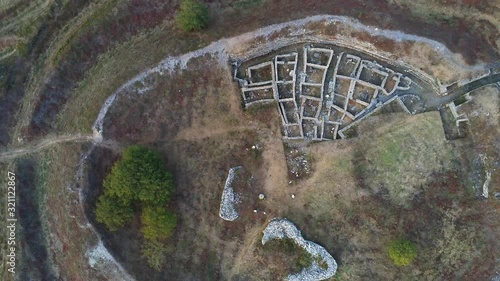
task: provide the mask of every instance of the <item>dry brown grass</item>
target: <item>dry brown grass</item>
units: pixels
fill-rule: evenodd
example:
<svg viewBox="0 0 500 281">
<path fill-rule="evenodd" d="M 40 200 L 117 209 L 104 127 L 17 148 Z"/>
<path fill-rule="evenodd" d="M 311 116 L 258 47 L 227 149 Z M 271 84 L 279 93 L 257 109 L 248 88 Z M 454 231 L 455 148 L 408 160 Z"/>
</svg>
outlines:
<svg viewBox="0 0 500 281">
<path fill-rule="evenodd" d="M 460 111 L 466 113 L 470 121 L 471 140 L 474 144 L 474 148 L 469 150 L 474 156 L 482 155 L 486 157 L 485 164 L 483 169 L 476 172 L 483 175 L 487 171 L 491 172 L 490 197 L 496 192 L 500 192 L 500 170 L 498 167 L 498 159 L 500 159 L 500 142 L 498 141 L 500 137 L 500 97 L 498 94 L 499 90 L 493 86 L 489 86 L 476 91 L 471 94 L 472 101 L 461 106 Z"/>
<path fill-rule="evenodd" d="M 456 278 L 485 278 L 492 273 L 493 262 L 489 261 L 491 254 L 485 244 L 493 244 L 492 231 L 498 230 L 498 224 L 483 225 L 483 221 L 489 221 L 497 215 L 495 209 L 489 209 L 480 201 L 475 200 L 469 186 L 463 184 L 466 177 L 458 173 L 464 167 L 452 160 L 463 156 L 451 152 L 453 145 L 445 141 L 438 115 L 434 112 L 410 117 L 403 115 L 375 116 L 370 118 L 362 125 L 366 133 L 360 133 L 359 138 L 311 145 L 308 150 L 319 160 L 315 163 L 315 172 L 311 178 L 299 183 L 300 188 L 295 199 L 290 202 L 286 217 L 297 223 L 306 238 L 324 245 L 339 263 L 339 273 L 333 280 L 452 280 Z M 419 255 L 416 261 L 408 267 L 400 268 L 393 265 L 386 252 L 387 246 L 391 240 L 403 236 L 417 243 Z M 360 149 L 368 159 L 358 159 Z M 397 154 L 391 153 L 396 146 Z M 464 149 L 459 145 L 456 149 Z"/>
<path fill-rule="evenodd" d="M 393 280 L 417 278 L 446 280 L 452 276 L 483 276 L 491 271 L 491 263 L 476 266 L 483 261 L 477 251 L 484 254 L 485 248 L 479 245 L 496 237 L 470 217 L 486 220 L 493 218 L 479 204 L 474 203 L 457 172 L 461 167 L 454 149 L 458 149 L 445 140 L 438 113 L 429 113 L 413 116 L 402 114 L 383 115 L 370 117 L 361 126 L 359 136 L 353 139 L 311 144 L 304 147 L 315 161 L 313 175 L 293 185 L 288 184 L 287 170 L 277 113 L 273 110 L 265 110 L 258 114 L 243 111 L 240 106 L 239 93 L 224 69 L 219 69 L 207 57 L 191 61 L 190 68 L 162 77 L 154 89 L 143 95 L 132 93 L 118 100 L 105 124 L 105 134 L 109 137 L 129 143 L 147 143 L 163 151 L 177 180 L 178 193 L 175 199 L 177 210 L 183 215 L 172 244 L 177 245 L 165 270 L 154 277 L 185 279 L 206 276 L 215 280 L 245 278 L 252 280 L 268 280 L 284 273 L 285 264 L 272 264 L 258 247 L 259 235 L 268 219 L 275 217 L 288 217 L 302 229 L 305 237 L 326 247 L 340 264 L 338 277 L 348 281 L 369 278 Z M 247 196 L 247 204 L 241 218 L 233 223 L 222 222 L 217 215 L 221 189 L 229 168 L 242 163 L 256 179 L 255 188 Z M 409 236 L 419 247 L 420 258 L 411 266 L 403 269 L 396 268 L 386 254 L 387 243 L 400 236 Z M 467 263 L 461 258 L 446 260 L 445 269 L 436 267 L 435 260 L 444 253 L 457 257 L 466 257 L 474 262 Z M 208 65 L 213 69 L 210 81 L 196 75 Z M 262 154 L 255 155 L 250 148 L 256 142 L 264 148 Z M 145 274 L 148 268 L 139 265 L 131 267 L 136 274 Z M 257 202 L 252 201 L 260 191 L 266 194 L 266 200 Z M 475 247 L 459 247 L 461 241 L 467 241 Z M 133 256 L 135 252 L 125 251 L 120 255 Z M 460 221 L 467 221 L 467 227 L 460 226 Z M 455 203 L 461 207 L 448 210 Z M 186 268 L 182 273 L 173 268 Z M 453 273 L 460 267 L 465 268 L 458 273 Z"/>
<path fill-rule="evenodd" d="M 85 256 L 86 248 L 96 242 L 90 230 L 81 227 L 85 221 L 79 208 L 78 190 L 71 191 L 69 188 L 73 183 L 73 178 L 76 173 L 76 166 L 79 161 L 79 153 L 74 152 L 83 150 L 87 146 L 69 144 L 54 146 L 38 154 L 35 158 L 37 162 L 38 170 L 39 175 L 45 174 L 40 179 L 38 186 L 40 197 L 42 221 L 46 223 L 46 230 L 49 252 L 58 253 L 63 253 L 63 255 L 52 255 L 56 259 L 54 262 L 58 267 L 62 276 L 69 279 L 78 280 L 84 280 L 88 278 L 94 278 Z M 58 161 L 52 161 L 49 159 L 58 159 Z M 77 271 L 81 274 L 76 275 Z"/>
<path fill-rule="evenodd" d="M 176 246 L 169 258 L 170 262 L 161 273 L 152 272 L 133 250 L 136 246 L 122 247 L 124 242 L 134 246 L 137 240 L 130 241 L 128 237 L 138 237 L 133 233 L 118 233 L 111 236 L 110 244 L 115 245 L 117 255 L 135 275 L 182 280 L 194 276 L 206 276 L 210 280 L 224 279 L 235 274 L 233 266 L 241 253 L 253 255 L 253 251 L 239 250 L 248 247 L 241 243 L 250 229 L 262 229 L 266 216 L 262 214 L 267 202 L 258 202 L 257 195 L 269 187 L 265 176 L 278 166 L 268 162 L 280 156 L 283 160 L 282 147 L 278 124 L 279 120 L 275 109 L 273 118 L 262 118 L 242 111 L 240 97 L 228 71 L 209 58 L 200 58 L 191 60 L 189 69 L 178 71 L 161 78 L 154 89 L 142 95 L 134 93 L 121 97 L 110 111 L 104 130 L 106 137 L 126 143 L 146 143 L 163 152 L 176 181 L 175 208 L 181 218 L 171 243 Z M 229 167 L 242 165 L 251 179 L 250 184 L 242 193 L 242 202 L 239 206 L 241 218 L 233 223 L 224 222 L 218 216 L 221 192 Z M 259 152 L 251 148 L 256 144 L 263 148 Z M 243 269 L 249 266 L 247 259 L 244 263 L 239 265 Z M 254 207 L 260 210 L 259 215 L 253 212 Z M 186 268 L 181 272 L 178 268 Z"/>
</svg>

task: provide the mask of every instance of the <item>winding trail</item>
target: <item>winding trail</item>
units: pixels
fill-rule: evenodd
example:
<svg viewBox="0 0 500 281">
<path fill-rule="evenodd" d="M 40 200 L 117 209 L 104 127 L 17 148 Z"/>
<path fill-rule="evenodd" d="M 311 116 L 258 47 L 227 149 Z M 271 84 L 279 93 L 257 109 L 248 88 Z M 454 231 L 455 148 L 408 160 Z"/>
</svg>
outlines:
<svg viewBox="0 0 500 281">
<path fill-rule="evenodd" d="M 75 135 L 71 134 L 69 135 L 65 135 L 57 136 L 46 138 L 36 143 L 28 144 L 22 147 L 11 149 L 6 151 L 0 152 L 0 162 L 3 162 L 14 159 L 21 156 L 42 150 L 56 144 L 72 142 L 89 142 L 93 143 L 97 145 L 115 149 L 117 149 L 121 146 L 116 142 L 111 140 L 101 140 L 101 137 L 98 135 L 89 135 L 77 134 Z"/>
</svg>

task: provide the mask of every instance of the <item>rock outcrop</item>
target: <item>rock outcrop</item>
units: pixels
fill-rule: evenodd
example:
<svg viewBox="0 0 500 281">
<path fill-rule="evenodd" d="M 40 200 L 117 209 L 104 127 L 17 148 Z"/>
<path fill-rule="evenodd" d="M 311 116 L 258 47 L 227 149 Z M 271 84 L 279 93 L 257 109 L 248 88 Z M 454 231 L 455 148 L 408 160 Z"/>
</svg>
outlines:
<svg viewBox="0 0 500 281">
<path fill-rule="evenodd" d="M 282 239 L 287 238 L 291 239 L 315 258 L 310 267 L 302 269 L 299 273 L 289 275 L 285 280 L 292 281 L 311 281 L 324 280 L 333 276 L 336 272 L 337 268 L 337 264 L 334 258 L 327 252 L 325 248 L 313 242 L 304 240 L 300 230 L 290 221 L 286 219 L 273 219 L 266 228 L 263 233 L 262 244 L 264 245 L 269 241 L 275 239 Z M 326 264 L 328 268 L 324 269 L 317 262 L 316 258 L 322 259 Z"/>
<path fill-rule="evenodd" d="M 228 176 L 223 190 L 219 212 L 219 216 L 223 219 L 227 221 L 233 221 L 235 220 L 240 216 L 236 209 L 236 205 L 238 201 L 238 197 L 231 185 L 234 179 L 236 171 L 243 167 L 239 166 L 238 167 L 234 167 L 229 170 Z"/>
</svg>

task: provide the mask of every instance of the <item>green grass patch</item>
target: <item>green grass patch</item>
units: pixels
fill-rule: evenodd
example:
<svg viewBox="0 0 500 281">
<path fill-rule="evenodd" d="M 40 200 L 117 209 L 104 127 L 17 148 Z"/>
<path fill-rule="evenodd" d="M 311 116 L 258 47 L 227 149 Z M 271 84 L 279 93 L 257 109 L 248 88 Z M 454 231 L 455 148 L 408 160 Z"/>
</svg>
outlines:
<svg viewBox="0 0 500 281">
<path fill-rule="evenodd" d="M 216 281 L 217 279 L 216 266 L 217 258 L 215 253 L 213 251 L 211 254 L 210 252 L 209 258 L 206 264 L 206 275 L 208 280 L 211 281 Z"/>
<path fill-rule="evenodd" d="M 366 137 L 360 146 L 356 149 L 353 162 L 356 176 L 364 181 L 365 185 L 376 191 L 382 187 L 386 189 L 394 202 L 398 204 L 406 204 L 412 197 L 418 186 L 425 183 L 428 177 L 433 173 L 448 169 L 457 156 L 453 151 L 453 147 L 448 144 L 445 139 L 440 118 L 437 112 L 418 115 L 410 118 L 403 118 L 393 121 L 386 129 Z M 383 126 L 375 123 L 369 126 Z"/>
<path fill-rule="evenodd" d="M 398 163 L 399 163 L 404 159 L 401 159 L 403 155 L 402 154 L 403 147 L 401 146 L 403 145 L 402 140 L 404 139 L 398 138 L 397 140 L 393 140 L 384 147 L 383 148 L 383 149 L 378 152 L 378 156 L 383 167 L 387 169 L 397 169 Z M 409 155 L 404 155 L 405 157 Z M 397 142 L 400 141 L 402 142 Z"/>
<path fill-rule="evenodd" d="M 345 153 L 335 157 L 332 162 L 333 162 L 333 166 L 335 170 L 335 172 L 344 174 L 345 175 L 350 174 L 353 170 L 352 159 L 352 155 L 350 154 Z"/>
</svg>

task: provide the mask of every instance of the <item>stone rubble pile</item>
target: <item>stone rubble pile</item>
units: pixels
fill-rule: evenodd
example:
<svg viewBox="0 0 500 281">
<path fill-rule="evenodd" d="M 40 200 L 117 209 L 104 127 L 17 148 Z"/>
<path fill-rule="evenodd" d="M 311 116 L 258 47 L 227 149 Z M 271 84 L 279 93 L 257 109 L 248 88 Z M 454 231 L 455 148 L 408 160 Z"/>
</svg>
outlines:
<svg viewBox="0 0 500 281">
<path fill-rule="evenodd" d="M 237 170 L 243 168 L 240 166 L 234 167 L 229 170 L 228 176 L 222 194 L 219 215 L 221 218 L 227 221 L 232 221 L 236 220 L 239 216 L 235 206 L 238 202 L 238 197 L 231 185 L 233 181 Z"/>
<path fill-rule="evenodd" d="M 310 267 L 302 269 L 302 271 L 298 273 L 289 275 L 285 280 L 292 281 L 311 281 L 324 280 L 332 277 L 337 272 L 337 264 L 334 258 L 327 252 L 325 248 L 313 242 L 304 240 L 300 230 L 290 221 L 286 219 L 273 219 L 266 228 L 263 233 L 262 244 L 265 245 L 269 240 L 287 238 L 291 239 L 314 257 L 320 257 L 328 266 L 326 270 L 321 268 L 317 261 L 314 259 Z"/>
</svg>

